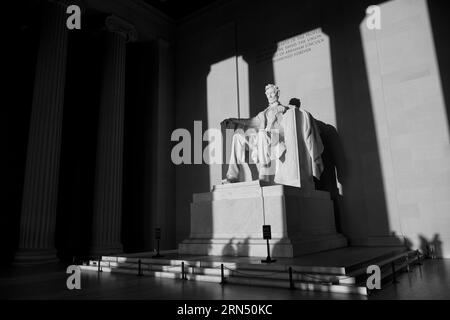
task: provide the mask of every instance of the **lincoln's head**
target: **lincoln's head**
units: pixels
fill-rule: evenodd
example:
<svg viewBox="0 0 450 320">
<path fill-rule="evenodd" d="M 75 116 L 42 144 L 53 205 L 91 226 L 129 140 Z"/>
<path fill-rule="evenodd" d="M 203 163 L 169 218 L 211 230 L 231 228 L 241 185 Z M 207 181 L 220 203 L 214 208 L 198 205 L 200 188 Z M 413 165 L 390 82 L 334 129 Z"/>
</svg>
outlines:
<svg viewBox="0 0 450 320">
<path fill-rule="evenodd" d="M 269 104 L 274 104 L 272 103 L 278 102 L 280 92 L 279 87 L 273 84 L 267 84 L 265 88 L 265 93 L 268 100 Z"/>
</svg>

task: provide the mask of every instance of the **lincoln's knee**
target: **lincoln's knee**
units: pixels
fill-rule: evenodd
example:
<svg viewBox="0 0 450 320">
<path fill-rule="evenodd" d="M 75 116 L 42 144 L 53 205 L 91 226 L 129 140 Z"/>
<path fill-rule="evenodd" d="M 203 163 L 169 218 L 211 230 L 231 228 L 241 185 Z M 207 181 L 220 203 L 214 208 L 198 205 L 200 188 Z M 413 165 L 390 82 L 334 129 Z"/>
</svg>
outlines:
<svg viewBox="0 0 450 320">
<path fill-rule="evenodd" d="M 237 130 L 233 135 L 233 142 L 241 144 L 244 144 L 245 142 L 245 135 L 241 130 Z"/>
</svg>

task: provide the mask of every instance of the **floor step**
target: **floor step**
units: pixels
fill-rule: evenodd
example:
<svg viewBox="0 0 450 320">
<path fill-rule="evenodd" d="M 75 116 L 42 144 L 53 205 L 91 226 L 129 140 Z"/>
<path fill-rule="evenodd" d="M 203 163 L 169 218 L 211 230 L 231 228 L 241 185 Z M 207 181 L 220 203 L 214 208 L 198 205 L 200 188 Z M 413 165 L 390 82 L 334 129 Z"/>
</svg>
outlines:
<svg viewBox="0 0 450 320">
<path fill-rule="evenodd" d="M 289 274 L 275 274 L 268 272 L 255 271 L 247 270 L 243 271 L 229 270 L 224 270 L 225 283 L 233 284 L 285 288 L 290 288 Z M 293 273 L 293 280 L 294 288 L 299 290 L 329 292 L 342 293 L 346 293 L 367 294 L 365 288 L 354 287 L 346 285 L 341 285 L 334 275 L 329 276 L 319 275 L 309 275 Z M 142 275 L 162 278 L 177 279 L 182 279 L 181 267 L 175 266 L 150 265 L 142 266 Z M 222 280 L 220 269 L 204 268 L 194 268 L 188 267 L 185 276 L 186 280 L 202 281 L 220 283 Z M 137 275 L 138 273 L 138 264 L 129 263 L 101 262 L 103 272 L 123 273 Z M 84 270 L 98 271 L 98 261 L 92 261 L 92 266 L 83 266 Z M 170 268 L 168 272 L 166 268 Z M 338 283 L 333 284 L 333 281 Z"/>
<path fill-rule="evenodd" d="M 239 269 L 224 267 L 224 277 L 244 277 L 265 278 L 283 280 L 289 280 L 289 272 L 285 270 L 279 271 L 269 271 L 261 270 Z M 349 283 L 354 283 L 354 278 L 353 281 L 348 282 L 349 277 L 343 276 L 320 274 L 313 274 L 301 273 L 293 271 L 292 276 L 293 281 L 313 282 L 324 283 L 340 283 L 345 280 Z M 220 267 L 213 268 L 203 267 L 199 267 L 187 265 L 185 269 L 186 274 L 221 276 L 222 271 L 221 271 Z M 141 263 L 141 270 L 146 271 L 160 271 L 181 273 L 182 269 L 181 265 L 164 265 L 160 264 L 156 265 L 145 263 Z M 120 268 L 133 269 L 135 274 L 138 272 L 139 264 L 127 262 L 125 263 L 105 261 L 101 261 L 101 268 Z M 98 261 L 90 261 L 90 265 L 98 268 Z"/>
<path fill-rule="evenodd" d="M 224 257 L 225 261 L 221 260 L 220 257 L 180 256 L 172 254 L 165 258 L 154 258 L 149 254 L 141 257 L 131 256 L 124 257 L 104 256 L 100 261 L 91 260 L 87 266 L 82 266 L 82 270 L 98 271 L 100 263 L 100 269 L 105 272 L 122 273 L 138 275 L 140 266 L 141 275 L 163 278 L 180 279 L 221 283 L 223 278 L 229 284 L 286 288 L 291 288 L 300 290 L 367 295 L 366 281 L 369 276 L 366 269 L 370 265 L 380 265 L 382 282 L 392 277 L 392 264 L 395 264 L 396 271 L 404 270 L 408 264 L 413 265 L 417 260 L 416 252 L 388 249 L 385 254 L 376 253 L 364 260 L 352 259 L 348 251 L 346 260 L 341 258 L 341 251 L 334 253 L 335 265 L 327 263 L 325 253 L 314 260 L 303 260 L 304 265 L 296 264 L 303 261 L 293 259 L 270 264 L 263 264 L 257 259 L 244 259 Z M 359 249 L 355 252 L 363 256 L 369 256 Z M 350 254 L 356 251 L 351 249 Z M 292 274 L 288 274 L 291 268 Z"/>
<path fill-rule="evenodd" d="M 250 270 L 258 270 L 275 272 L 280 271 L 288 271 L 289 265 L 281 264 L 242 263 L 211 261 L 202 261 L 178 259 L 152 258 L 119 257 L 109 256 L 103 256 L 101 262 L 136 263 L 140 260 L 142 264 L 165 265 L 170 265 L 177 266 L 183 263 L 187 266 L 211 268 L 219 268 L 222 264 L 229 269 Z M 345 268 L 343 267 L 306 266 L 292 265 L 293 271 L 301 273 L 307 273 L 331 275 L 337 275 L 335 276 L 345 275 Z"/>
<path fill-rule="evenodd" d="M 369 293 L 365 287 L 359 287 L 346 285 L 332 284 L 325 284 L 310 282 L 295 281 L 293 284 L 293 289 L 305 291 L 316 291 L 334 293 L 340 293 L 353 294 L 366 295 Z M 278 280 L 270 279 L 262 279 L 239 277 L 226 278 L 226 284 L 230 283 L 231 284 L 239 285 L 258 286 L 271 287 L 284 288 L 288 289 L 291 288 L 289 281 Z"/>
<path fill-rule="evenodd" d="M 417 256 L 414 252 L 410 251 L 404 253 L 393 256 L 380 261 L 374 265 L 379 265 L 381 270 L 381 274 L 382 280 L 386 276 L 392 275 L 392 264 L 399 265 L 403 268 L 407 267 L 407 265 L 414 265 L 418 260 Z M 367 270 L 368 264 L 367 266 L 354 271 L 348 274 L 350 277 L 354 279 L 356 283 L 360 283 L 368 278 Z M 349 284 L 352 280 L 343 280 L 342 284 L 343 283 Z M 401 267 L 396 267 L 397 271 L 399 271 Z M 406 257 L 408 257 L 408 262 L 406 262 Z"/>
<path fill-rule="evenodd" d="M 182 272 L 172 272 L 158 271 L 142 270 L 142 276 L 150 276 L 158 278 L 178 279 L 182 279 Z M 185 274 L 185 279 L 189 280 L 220 283 L 222 278 L 219 276 L 209 275 Z M 138 275 L 136 269 L 126 268 L 102 267 L 102 272 L 119 273 L 123 273 L 127 274 Z M 80 266 L 82 270 L 91 271 L 98 271 L 98 267 L 94 266 Z"/>
<path fill-rule="evenodd" d="M 395 261 L 395 270 L 397 277 L 399 273 L 407 271 L 408 267 L 411 269 L 414 265 L 418 263 L 418 257 L 414 257 L 407 261 L 409 262 L 403 261 Z M 386 265 L 385 267 L 381 269 L 381 282 L 382 284 L 390 282 L 392 280 L 394 271 L 391 266 L 392 265 Z M 357 285 L 366 285 L 367 277 L 366 275 L 366 278 L 361 280 L 362 281 L 357 281 Z"/>
</svg>

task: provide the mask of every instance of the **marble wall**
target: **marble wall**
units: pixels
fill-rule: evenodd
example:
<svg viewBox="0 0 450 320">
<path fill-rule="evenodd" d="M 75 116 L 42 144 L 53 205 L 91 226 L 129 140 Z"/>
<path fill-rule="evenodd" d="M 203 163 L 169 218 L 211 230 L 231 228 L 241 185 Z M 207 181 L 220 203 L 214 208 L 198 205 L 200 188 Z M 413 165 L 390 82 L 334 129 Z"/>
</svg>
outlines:
<svg viewBox="0 0 450 320">
<path fill-rule="evenodd" d="M 450 156 L 449 125 L 447 121 L 444 98 L 427 4 L 424 0 L 394 1 L 381 4 L 382 29 L 370 31 L 365 26 L 365 21 L 361 25 L 361 30 L 373 109 L 387 205 L 391 230 L 406 237 L 416 247 L 421 247 L 425 243 L 439 242 L 444 255 L 450 258 Z"/>
</svg>

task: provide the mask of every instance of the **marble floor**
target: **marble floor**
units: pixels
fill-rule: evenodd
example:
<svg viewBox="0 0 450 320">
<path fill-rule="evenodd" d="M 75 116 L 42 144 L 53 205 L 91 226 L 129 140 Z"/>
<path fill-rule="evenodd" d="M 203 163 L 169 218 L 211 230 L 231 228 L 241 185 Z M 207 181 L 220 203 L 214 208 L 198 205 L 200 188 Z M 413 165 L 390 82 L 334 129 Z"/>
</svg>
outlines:
<svg viewBox="0 0 450 320">
<path fill-rule="evenodd" d="M 19 300 L 28 299 L 49 300 L 56 299 L 61 300 L 131 299 L 140 300 L 144 299 L 157 300 L 241 300 L 336 300 L 372 300 L 395 299 L 403 300 L 416 299 L 450 299 L 450 260 L 426 260 L 422 266 L 414 267 L 410 273 L 403 273 L 398 276 L 399 283 L 395 284 L 390 283 L 385 285 L 383 289 L 374 293 L 368 297 L 353 295 L 312 292 L 274 288 L 253 287 L 234 285 L 228 285 L 222 286 L 215 283 L 195 282 L 147 277 L 141 277 L 123 274 L 88 272 L 82 273 L 81 282 L 81 290 L 67 290 L 66 285 L 67 274 L 65 272 L 65 266 L 61 264 L 36 267 L 6 268 L 0 269 L 0 300 Z"/>
</svg>

